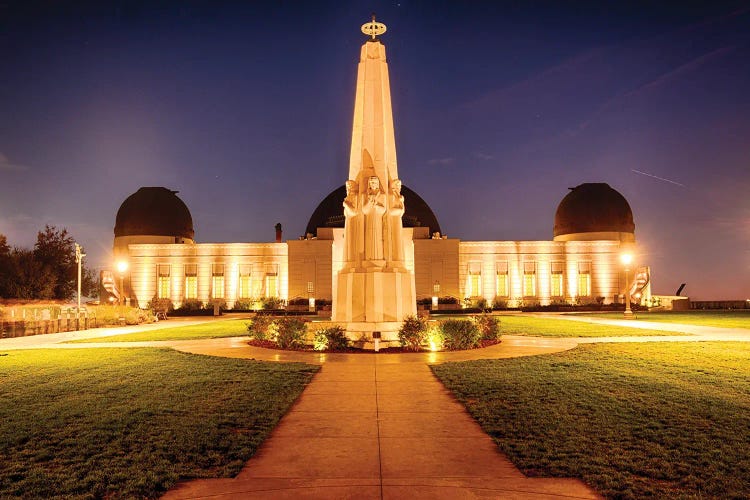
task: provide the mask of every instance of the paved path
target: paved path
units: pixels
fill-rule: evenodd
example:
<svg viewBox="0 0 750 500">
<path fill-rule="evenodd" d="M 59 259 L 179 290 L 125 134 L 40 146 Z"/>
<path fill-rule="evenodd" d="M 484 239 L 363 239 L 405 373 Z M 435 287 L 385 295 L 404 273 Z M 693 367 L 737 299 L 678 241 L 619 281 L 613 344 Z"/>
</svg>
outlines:
<svg viewBox="0 0 750 500">
<path fill-rule="evenodd" d="M 149 326 L 107 329 L 0 340 L 0 349 L 165 346 L 197 354 L 276 361 L 298 361 L 322 365 L 321 370 L 237 478 L 190 481 L 180 484 L 164 498 L 471 498 L 484 497 L 519 498 L 597 498 L 597 494 L 575 479 L 527 478 L 516 469 L 429 370 L 429 364 L 472 359 L 492 359 L 552 353 L 573 348 L 580 343 L 734 340 L 750 341 L 750 329 L 730 329 L 559 315 L 568 320 L 691 333 L 685 336 L 576 338 L 551 338 L 505 336 L 501 344 L 482 350 L 411 354 L 328 354 L 269 350 L 248 346 L 244 337 L 160 342 L 95 343 L 96 337 L 179 325 L 172 321 Z M 68 339 L 91 338 L 94 342 L 83 344 L 64 344 Z M 180 323 L 196 324 L 211 319 Z"/>
</svg>

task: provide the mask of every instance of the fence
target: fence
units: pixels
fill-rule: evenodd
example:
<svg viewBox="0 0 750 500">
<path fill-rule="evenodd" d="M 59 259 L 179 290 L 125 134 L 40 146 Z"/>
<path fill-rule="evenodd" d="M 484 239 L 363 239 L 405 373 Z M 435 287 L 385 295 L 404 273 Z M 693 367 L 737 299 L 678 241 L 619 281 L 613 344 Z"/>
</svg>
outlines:
<svg viewBox="0 0 750 500">
<path fill-rule="evenodd" d="M 0 312 L 0 338 L 6 338 L 65 332 L 97 327 L 96 315 L 84 309 L 77 316 L 75 307 L 67 308 L 57 306 L 44 308 L 7 308 Z"/>
</svg>

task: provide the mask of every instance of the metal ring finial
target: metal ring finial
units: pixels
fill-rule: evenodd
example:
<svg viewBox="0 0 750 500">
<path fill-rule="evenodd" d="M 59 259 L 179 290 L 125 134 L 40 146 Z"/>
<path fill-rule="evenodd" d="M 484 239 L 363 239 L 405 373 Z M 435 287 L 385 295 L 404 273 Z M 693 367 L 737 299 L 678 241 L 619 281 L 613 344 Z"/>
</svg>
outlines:
<svg viewBox="0 0 750 500">
<path fill-rule="evenodd" d="M 370 36 L 372 40 L 375 40 L 377 36 L 381 35 L 386 32 L 387 28 L 386 28 L 385 24 L 376 22 L 375 14 L 373 12 L 371 22 L 366 23 L 362 25 L 361 30 L 363 34 Z"/>
</svg>

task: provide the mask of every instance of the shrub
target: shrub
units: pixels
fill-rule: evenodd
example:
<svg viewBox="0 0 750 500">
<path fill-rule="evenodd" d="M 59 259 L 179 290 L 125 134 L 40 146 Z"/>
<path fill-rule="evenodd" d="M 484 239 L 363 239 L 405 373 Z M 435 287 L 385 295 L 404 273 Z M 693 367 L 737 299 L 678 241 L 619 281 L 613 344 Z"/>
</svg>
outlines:
<svg viewBox="0 0 750 500">
<path fill-rule="evenodd" d="M 295 298 L 291 299 L 287 302 L 288 305 L 299 306 L 307 306 L 309 303 L 309 299 L 300 297 Z"/>
<path fill-rule="evenodd" d="M 494 316 L 485 313 L 474 317 L 474 321 L 480 333 L 481 340 L 498 340 L 500 337 L 500 321 Z"/>
<path fill-rule="evenodd" d="M 100 305 L 98 306 L 90 306 L 87 308 L 92 317 L 96 318 L 96 326 L 98 327 L 119 325 L 121 318 L 124 318 L 126 324 L 131 325 L 154 321 L 153 313 L 149 310 L 144 310 L 137 308 L 125 306 L 118 306 Z"/>
<path fill-rule="evenodd" d="M 199 311 L 203 309 L 203 304 L 201 300 L 195 299 L 186 299 L 180 306 L 177 310 L 180 311 Z"/>
<path fill-rule="evenodd" d="M 303 320 L 292 317 L 286 317 L 275 320 L 277 330 L 276 341 L 280 348 L 284 349 L 288 349 L 302 346 L 307 332 L 307 325 Z"/>
<path fill-rule="evenodd" d="M 278 309 L 282 308 L 283 304 L 283 300 L 277 297 L 265 297 L 261 299 L 261 308 L 265 310 L 269 310 Z"/>
<path fill-rule="evenodd" d="M 158 312 L 164 312 L 169 313 L 174 311 L 174 305 L 170 298 L 157 298 L 155 295 L 147 305 L 147 309 Z"/>
<path fill-rule="evenodd" d="M 234 303 L 233 310 L 242 310 L 246 311 L 253 310 L 253 306 L 255 301 L 256 300 L 247 298 L 237 299 Z"/>
<path fill-rule="evenodd" d="M 326 349 L 334 351 L 343 350 L 349 346 L 349 341 L 345 334 L 344 328 L 338 325 L 316 331 L 314 337 L 314 349 L 317 350 L 327 350 Z"/>
<path fill-rule="evenodd" d="M 492 308 L 495 309 L 507 309 L 508 305 L 506 300 L 498 297 L 496 297 L 493 301 Z"/>
<path fill-rule="evenodd" d="M 417 300 L 417 305 L 429 306 L 432 303 L 431 298 L 427 297 L 429 298 L 424 298 Z"/>
<path fill-rule="evenodd" d="M 401 346 L 409 350 L 418 351 L 426 339 L 427 329 L 427 321 L 423 318 L 412 316 L 407 316 L 404 320 L 398 332 L 398 336 Z"/>
<path fill-rule="evenodd" d="M 438 303 L 441 304 L 459 304 L 459 299 L 455 297 L 449 296 L 438 297 Z"/>
<path fill-rule="evenodd" d="M 435 351 L 442 350 L 444 345 L 444 336 L 439 324 L 435 323 L 429 325 L 427 331 L 426 336 L 428 345 L 431 351 Z"/>
<path fill-rule="evenodd" d="M 444 338 L 444 348 L 451 350 L 471 349 L 478 346 L 480 338 L 480 332 L 475 322 L 468 320 L 456 320 L 450 319 L 441 323 L 441 327 Z"/>
<path fill-rule="evenodd" d="M 272 338 L 270 328 L 273 322 L 272 318 L 268 317 L 269 316 L 256 315 L 247 325 L 248 334 L 252 340 L 268 340 Z"/>
</svg>

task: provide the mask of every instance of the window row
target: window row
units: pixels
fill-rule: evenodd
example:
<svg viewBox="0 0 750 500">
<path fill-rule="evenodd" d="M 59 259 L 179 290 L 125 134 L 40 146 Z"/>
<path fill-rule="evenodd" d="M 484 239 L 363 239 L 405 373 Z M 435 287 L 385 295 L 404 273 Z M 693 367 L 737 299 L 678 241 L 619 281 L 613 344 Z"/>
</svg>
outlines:
<svg viewBox="0 0 750 500">
<path fill-rule="evenodd" d="M 537 266 L 535 261 L 525 261 L 523 264 L 521 280 L 521 294 L 525 297 L 537 297 Z M 549 291 L 551 297 L 561 297 L 565 296 L 564 262 L 550 262 Z M 481 262 L 469 262 L 466 296 L 471 297 L 479 297 L 483 295 Z M 587 261 L 577 262 L 577 286 L 575 292 L 576 296 L 591 296 L 591 263 Z M 511 293 L 508 266 L 508 262 L 498 262 L 496 266 L 495 289 L 495 295 L 499 297 L 511 297 Z"/>
<path fill-rule="evenodd" d="M 258 278 L 253 278 L 251 265 L 239 265 L 238 269 L 236 293 L 237 298 L 244 299 L 254 298 L 259 294 L 266 297 L 279 297 L 279 279 L 277 265 L 273 265 L 267 265 L 261 282 L 258 282 Z M 227 290 L 225 276 L 225 264 L 212 264 L 212 270 L 210 278 L 210 297 L 216 299 L 222 299 L 226 297 Z M 157 298 L 172 298 L 172 265 L 160 263 L 157 267 Z M 198 299 L 198 279 L 197 264 L 185 264 L 184 269 L 184 289 L 183 300 Z M 255 284 L 262 288 L 258 294 L 254 293 Z"/>
</svg>

